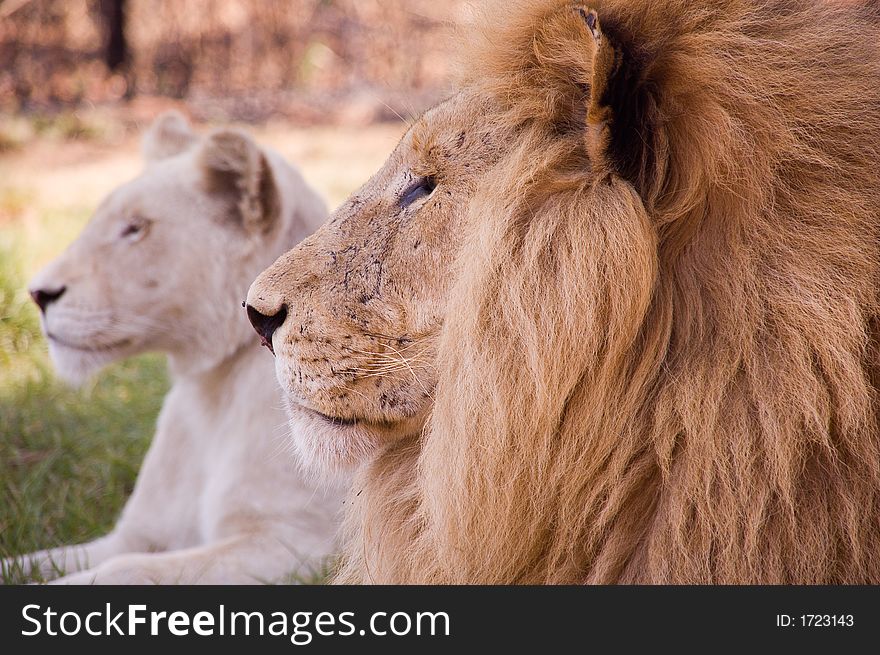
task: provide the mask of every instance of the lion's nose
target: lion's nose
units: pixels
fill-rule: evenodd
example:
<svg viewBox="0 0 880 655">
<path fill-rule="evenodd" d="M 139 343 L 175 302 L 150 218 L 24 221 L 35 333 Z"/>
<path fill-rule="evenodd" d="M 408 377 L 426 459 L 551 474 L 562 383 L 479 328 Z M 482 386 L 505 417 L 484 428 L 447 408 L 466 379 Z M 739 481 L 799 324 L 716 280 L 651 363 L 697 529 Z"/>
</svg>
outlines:
<svg viewBox="0 0 880 655">
<path fill-rule="evenodd" d="M 287 306 L 282 304 L 278 312 L 272 315 L 265 315 L 255 309 L 252 305 L 248 304 L 246 308 L 247 314 L 250 321 L 256 331 L 260 335 L 262 345 L 267 346 L 274 356 L 274 351 L 272 340 L 274 333 L 284 322 L 287 316 Z"/>
<path fill-rule="evenodd" d="M 66 285 L 59 288 L 54 290 L 46 289 L 34 289 L 29 291 L 31 298 L 39 307 L 44 314 L 49 305 L 60 298 L 66 290 Z"/>
</svg>

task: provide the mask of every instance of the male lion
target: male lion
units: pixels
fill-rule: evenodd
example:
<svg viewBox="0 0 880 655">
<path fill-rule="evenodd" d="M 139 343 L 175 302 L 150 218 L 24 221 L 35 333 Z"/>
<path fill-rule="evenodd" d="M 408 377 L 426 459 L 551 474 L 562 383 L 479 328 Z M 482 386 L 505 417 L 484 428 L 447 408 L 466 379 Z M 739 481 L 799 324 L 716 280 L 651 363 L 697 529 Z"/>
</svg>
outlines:
<svg viewBox="0 0 880 655">
<path fill-rule="evenodd" d="M 312 236 L 257 278 L 249 293 L 251 319 L 277 352 L 276 372 L 286 392 L 292 430 L 306 459 L 326 467 L 358 467 L 342 581 L 526 583 L 880 583 L 880 456 L 878 338 L 880 267 L 880 20 L 877 9 L 806 0 L 599 0 L 589 7 L 556 0 L 537 0 L 490 8 L 467 56 L 468 68 L 457 94 L 416 121 L 383 168 Z"/>
<path fill-rule="evenodd" d="M 259 344 L 241 313 L 240 302 L 252 278 L 279 254 L 300 240 L 326 217 L 324 205 L 293 167 L 272 151 L 259 147 L 242 132 L 221 130 L 199 139 L 177 113 L 160 116 L 146 135 L 144 149 L 148 163 L 143 173 L 108 196 L 78 240 L 34 278 L 30 291 L 40 309 L 52 359 L 62 377 L 78 380 L 109 362 L 146 351 L 167 352 L 174 383 L 164 403 L 157 429 L 133 493 L 112 533 L 85 545 L 57 548 L 21 558 L 47 577 L 60 570 L 73 574 L 59 580 L 68 583 L 255 583 L 314 573 L 333 552 L 339 502 L 335 493 L 321 494 L 283 457 L 279 457 L 278 428 L 284 424 L 281 396 Z"/>
</svg>

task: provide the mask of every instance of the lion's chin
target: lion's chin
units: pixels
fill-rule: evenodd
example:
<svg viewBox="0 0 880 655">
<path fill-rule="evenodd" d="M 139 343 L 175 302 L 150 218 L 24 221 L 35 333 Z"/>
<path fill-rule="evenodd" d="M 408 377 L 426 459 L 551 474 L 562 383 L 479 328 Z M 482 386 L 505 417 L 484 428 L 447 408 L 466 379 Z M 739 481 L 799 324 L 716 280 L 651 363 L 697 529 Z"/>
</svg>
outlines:
<svg viewBox="0 0 880 655">
<path fill-rule="evenodd" d="M 355 423 L 342 424 L 333 422 L 288 400 L 287 404 L 290 432 L 303 468 L 308 474 L 326 480 L 335 481 L 351 472 L 370 457 L 380 445 L 380 438 L 366 426 Z"/>
<path fill-rule="evenodd" d="M 337 481 L 347 476 L 362 464 L 370 460 L 381 446 L 413 431 L 414 421 L 403 421 L 398 425 L 377 426 L 360 421 L 333 419 L 286 399 L 291 435 L 303 468 L 308 474 L 327 481 Z"/>
<path fill-rule="evenodd" d="M 127 352 L 126 346 L 120 345 L 104 348 L 81 349 L 66 344 L 50 337 L 48 341 L 50 358 L 57 375 L 64 381 L 73 386 L 80 386 L 106 366 L 125 356 Z"/>
</svg>

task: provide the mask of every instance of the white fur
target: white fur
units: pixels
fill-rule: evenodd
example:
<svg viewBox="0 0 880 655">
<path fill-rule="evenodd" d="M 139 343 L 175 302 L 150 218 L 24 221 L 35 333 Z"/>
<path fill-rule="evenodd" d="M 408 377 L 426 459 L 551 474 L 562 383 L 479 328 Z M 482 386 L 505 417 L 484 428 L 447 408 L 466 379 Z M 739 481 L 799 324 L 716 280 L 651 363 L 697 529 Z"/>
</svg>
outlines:
<svg viewBox="0 0 880 655">
<path fill-rule="evenodd" d="M 282 397 L 274 377 L 272 355 L 260 347 L 240 304 L 253 277 L 325 219 L 326 208 L 295 170 L 278 155 L 258 147 L 243 134 L 225 131 L 200 140 L 177 114 L 159 118 L 144 141 L 149 164 L 141 176 L 112 193 L 74 244 L 35 278 L 30 288 L 68 289 L 44 314 L 43 329 L 50 336 L 50 354 L 61 376 L 80 381 L 111 361 L 152 349 L 167 353 L 174 383 L 163 404 L 153 442 L 143 464 L 133 493 L 112 533 L 88 544 L 57 548 L 23 556 L 20 561 L 50 577 L 59 569 L 67 573 L 61 583 L 258 583 L 312 575 L 335 550 L 336 515 L 341 507 L 341 489 L 319 489 L 306 481 L 289 453 Z M 259 174 L 252 168 L 261 155 L 267 160 L 281 197 L 281 214 L 260 225 L 258 215 L 239 221 L 230 207 L 256 207 L 257 198 L 230 199 L 207 191 L 206 179 L 214 148 L 228 148 L 230 141 L 256 155 L 237 159 L 242 177 Z M 148 229 L 125 237 L 126 225 L 150 220 Z M 246 179 L 235 192 L 248 193 L 259 186 Z"/>
</svg>

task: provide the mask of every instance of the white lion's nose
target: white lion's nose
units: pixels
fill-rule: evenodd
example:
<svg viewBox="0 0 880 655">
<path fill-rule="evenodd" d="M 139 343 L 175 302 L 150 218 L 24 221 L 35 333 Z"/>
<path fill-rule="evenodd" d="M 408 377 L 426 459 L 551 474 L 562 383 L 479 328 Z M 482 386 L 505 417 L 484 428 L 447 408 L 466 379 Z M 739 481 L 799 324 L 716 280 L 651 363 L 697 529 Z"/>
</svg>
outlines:
<svg viewBox="0 0 880 655">
<path fill-rule="evenodd" d="M 39 307 L 42 312 L 45 313 L 49 305 L 57 300 L 63 295 L 67 288 L 66 286 L 61 286 L 60 288 L 54 289 L 33 289 L 29 291 L 30 295 L 33 300 Z"/>
</svg>

